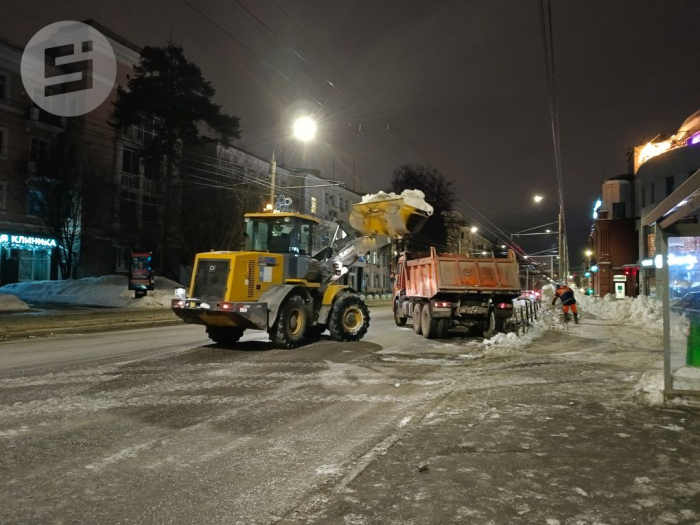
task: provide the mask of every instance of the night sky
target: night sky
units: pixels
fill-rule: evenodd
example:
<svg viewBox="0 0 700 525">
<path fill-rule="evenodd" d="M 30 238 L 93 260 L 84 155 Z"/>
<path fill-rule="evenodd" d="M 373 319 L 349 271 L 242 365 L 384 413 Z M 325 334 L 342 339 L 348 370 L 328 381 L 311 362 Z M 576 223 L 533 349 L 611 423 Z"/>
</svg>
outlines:
<svg viewBox="0 0 700 525">
<path fill-rule="evenodd" d="M 537 0 L 482 1 L 330 0 L 232 0 L 144 1 L 140 0 L 48 2 L 41 0 L 0 0 L 0 37 L 23 46 L 36 31 L 54 21 L 91 18 L 138 45 L 162 45 L 171 37 L 201 69 L 217 90 L 217 102 L 241 118 L 243 137 L 239 145 L 267 157 L 275 148 L 279 160 L 290 166 L 321 168 L 325 177 L 341 179 L 351 188 L 368 192 L 387 188 L 393 168 L 405 162 L 432 163 L 451 179 L 462 198 L 456 208 L 478 218 L 467 202 L 503 230 L 512 232 L 556 220 L 558 205 L 543 49 Z M 700 49 L 700 1 L 617 1 L 553 1 L 554 56 L 561 136 L 565 202 L 572 264 L 577 264 L 592 222 L 591 212 L 604 178 L 627 172 L 627 149 L 661 133 L 674 133 L 686 117 L 700 108 L 700 75 L 697 56 Z M 296 113 L 310 111 L 320 120 L 320 130 L 316 141 L 302 147 L 287 135 Z M 549 247 L 542 237 L 531 237 L 520 244 L 529 252 Z M 546 197 L 539 206 L 532 203 L 535 192 Z M 494 228 L 483 219 L 479 220 L 482 230 Z"/>
</svg>

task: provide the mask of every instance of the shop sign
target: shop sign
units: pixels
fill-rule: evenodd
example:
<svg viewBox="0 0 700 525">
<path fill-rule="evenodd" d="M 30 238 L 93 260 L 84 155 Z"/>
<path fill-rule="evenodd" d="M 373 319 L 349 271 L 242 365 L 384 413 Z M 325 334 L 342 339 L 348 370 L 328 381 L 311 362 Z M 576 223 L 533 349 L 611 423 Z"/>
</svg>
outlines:
<svg viewBox="0 0 700 525">
<path fill-rule="evenodd" d="M 621 275 L 614 275 L 613 277 L 613 281 L 618 282 L 626 282 L 627 280 L 627 276 L 623 274 Z"/>
<path fill-rule="evenodd" d="M 55 239 L 38 237 L 0 233 L 0 244 L 9 245 L 13 247 L 24 248 L 29 249 L 39 247 L 50 248 L 54 248 L 58 245 Z"/>
</svg>

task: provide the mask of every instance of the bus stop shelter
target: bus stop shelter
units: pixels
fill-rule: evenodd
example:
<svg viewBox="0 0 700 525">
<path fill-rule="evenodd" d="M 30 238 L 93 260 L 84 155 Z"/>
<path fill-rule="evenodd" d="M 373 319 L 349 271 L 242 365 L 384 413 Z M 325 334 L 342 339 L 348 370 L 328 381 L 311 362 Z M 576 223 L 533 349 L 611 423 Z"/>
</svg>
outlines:
<svg viewBox="0 0 700 525">
<path fill-rule="evenodd" d="M 700 305 L 700 224 L 697 219 L 700 208 L 700 170 L 698 170 L 655 208 L 642 218 L 640 225 L 655 237 L 655 252 L 649 264 L 653 264 L 656 272 L 656 285 L 657 297 L 662 301 L 664 368 L 664 398 L 683 397 L 694 403 L 700 402 L 700 307 L 679 309 L 672 306 L 672 299 L 678 297 L 678 293 L 697 293 Z"/>
</svg>

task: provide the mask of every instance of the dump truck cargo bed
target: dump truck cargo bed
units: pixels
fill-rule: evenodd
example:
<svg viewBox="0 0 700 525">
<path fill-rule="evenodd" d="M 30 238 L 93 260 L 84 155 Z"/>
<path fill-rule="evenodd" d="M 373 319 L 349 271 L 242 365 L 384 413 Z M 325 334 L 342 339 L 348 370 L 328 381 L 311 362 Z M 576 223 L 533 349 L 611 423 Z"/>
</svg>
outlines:
<svg viewBox="0 0 700 525">
<path fill-rule="evenodd" d="M 430 256 L 421 258 L 406 260 L 407 277 L 406 282 L 406 295 L 410 296 L 430 298 L 441 292 L 451 292 L 456 293 L 485 291 L 492 292 L 519 293 L 520 288 L 518 263 L 513 252 L 509 252 L 509 257 L 504 259 L 490 258 L 470 258 L 463 254 L 444 254 L 438 256 L 435 249 L 431 248 Z"/>
</svg>

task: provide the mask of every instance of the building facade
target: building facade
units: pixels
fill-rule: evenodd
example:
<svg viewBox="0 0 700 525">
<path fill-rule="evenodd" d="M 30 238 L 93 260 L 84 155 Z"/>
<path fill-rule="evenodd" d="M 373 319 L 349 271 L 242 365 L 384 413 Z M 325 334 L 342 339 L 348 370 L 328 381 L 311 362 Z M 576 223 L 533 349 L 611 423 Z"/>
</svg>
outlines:
<svg viewBox="0 0 700 525">
<path fill-rule="evenodd" d="M 591 273 L 591 287 L 595 295 L 602 297 L 610 293 L 619 298 L 638 296 L 638 257 L 637 253 L 634 188 L 634 177 L 630 175 L 622 175 L 606 180 L 603 185 L 601 198 L 597 202 L 593 212 L 594 223 L 588 245 L 591 255 L 588 262 L 588 269 Z"/>
</svg>

